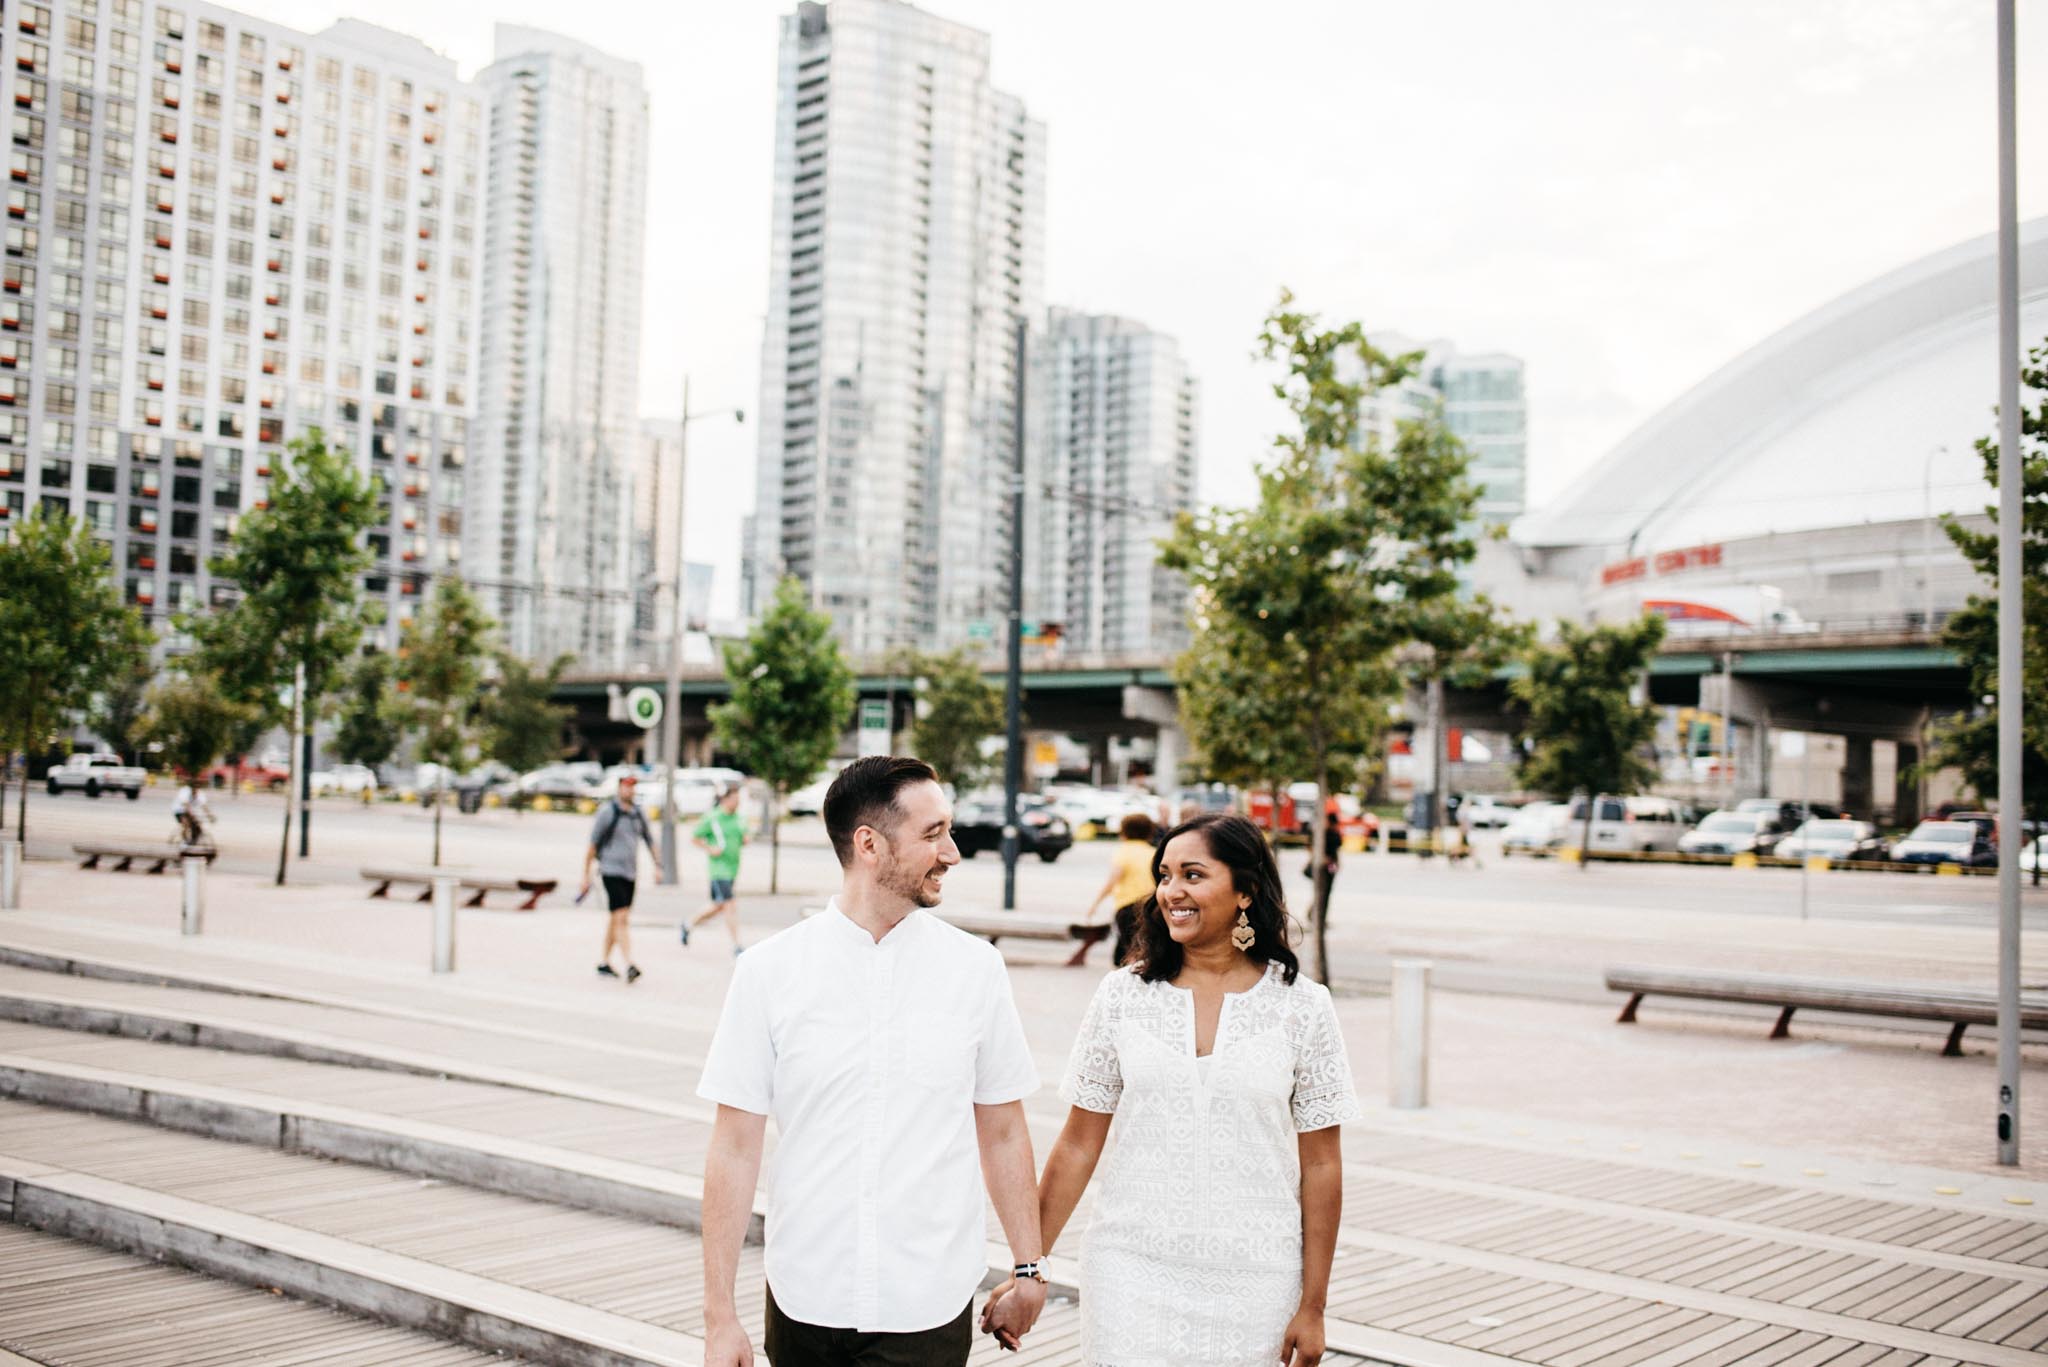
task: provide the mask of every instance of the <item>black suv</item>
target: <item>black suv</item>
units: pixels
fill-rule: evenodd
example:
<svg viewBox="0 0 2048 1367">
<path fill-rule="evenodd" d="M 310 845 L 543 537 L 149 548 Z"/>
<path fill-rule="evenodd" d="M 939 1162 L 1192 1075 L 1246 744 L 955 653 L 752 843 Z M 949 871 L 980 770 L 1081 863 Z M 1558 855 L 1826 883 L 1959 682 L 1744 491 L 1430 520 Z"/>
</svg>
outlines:
<svg viewBox="0 0 2048 1367">
<path fill-rule="evenodd" d="M 1039 798 L 1020 796 L 1018 808 L 1019 854 L 1034 854 L 1044 862 L 1052 863 L 1073 844 L 1073 835 L 1068 823 Z M 983 850 L 1000 853 L 1002 847 L 1003 805 L 1000 801 L 970 801 L 962 802 L 956 809 L 953 830 L 954 839 L 964 858 L 972 858 Z"/>
</svg>

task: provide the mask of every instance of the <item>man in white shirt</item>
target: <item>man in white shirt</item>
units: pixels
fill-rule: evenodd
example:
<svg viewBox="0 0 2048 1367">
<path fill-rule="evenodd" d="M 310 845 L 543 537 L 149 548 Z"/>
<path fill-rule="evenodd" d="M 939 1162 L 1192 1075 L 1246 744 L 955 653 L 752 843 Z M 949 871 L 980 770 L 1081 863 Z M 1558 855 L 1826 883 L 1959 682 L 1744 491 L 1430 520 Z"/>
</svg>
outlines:
<svg viewBox="0 0 2048 1367">
<path fill-rule="evenodd" d="M 930 767 L 914 759 L 878 755 L 855 762 L 835 779 L 822 806 L 826 827 L 842 867 L 842 888 L 826 910 L 766 940 L 740 957 L 697 1091 L 719 1107 L 706 1161 L 703 1207 L 706 1367 L 750 1367 L 754 1350 L 734 1311 L 734 1276 L 760 1170 L 766 1119 L 772 1114 L 780 1132 L 766 1224 L 767 1352 L 777 1367 L 961 1367 L 972 1345 L 972 1299 L 987 1269 L 983 1182 L 1008 1239 L 1023 1300 L 991 1331 L 1012 1348 L 1044 1306 L 1034 1164 L 1022 1103 L 1038 1081 L 998 951 L 922 910 L 939 904 L 943 875 L 961 858 L 951 834 L 951 806 Z"/>
</svg>

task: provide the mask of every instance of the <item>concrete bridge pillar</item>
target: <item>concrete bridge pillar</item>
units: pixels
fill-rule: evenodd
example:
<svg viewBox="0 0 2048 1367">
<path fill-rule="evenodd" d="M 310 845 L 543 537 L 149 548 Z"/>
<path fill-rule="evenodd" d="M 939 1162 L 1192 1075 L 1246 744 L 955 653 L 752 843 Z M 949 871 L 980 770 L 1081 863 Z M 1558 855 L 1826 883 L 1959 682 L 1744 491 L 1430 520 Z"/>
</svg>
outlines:
<svg viewBox="0 0 2048 1367">
<path fill-rule="evenodd" d="M 1154 791 L 1163 796 L 1171 794 L 1180 784 L 1178 766 L 1187 745 L 1179 724 L 1176 696 L 1166 690 L 1130 685 L 1122 689 L 1122 712 L 1127 719 L 1149 723 L 1157 728 L 1157 747 L 1153 779 Z"/>
<path fill-rule="evenodd" d="M 1893 825 L 1910 828 L 1923 818 L 1922 783 L 1914 771 L 1921 759 L 1921 748 L 1917 741 L 1900 740 L 1896 744 L 1896 767 L 1894 781 L 1894 800 Z"/>
<path fill-rule="evenodd" d="M 1867 818 L 1875 806 L 1874 779 L 1874 741 L 1866 736 L 1846 736 L 1844 759 L 1841 775 L 1841 805 L 1860 818 Z"/>
</svg>

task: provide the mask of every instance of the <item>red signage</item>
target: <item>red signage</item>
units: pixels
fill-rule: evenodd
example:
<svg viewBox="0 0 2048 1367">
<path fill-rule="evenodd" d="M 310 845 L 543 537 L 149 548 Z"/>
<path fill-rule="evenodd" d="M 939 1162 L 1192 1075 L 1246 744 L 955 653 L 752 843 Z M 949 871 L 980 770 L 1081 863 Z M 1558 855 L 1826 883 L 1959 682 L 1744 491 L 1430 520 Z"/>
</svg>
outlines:
<svg viewBox="0 0 2048 1367">
<path fill-rule="evenodd" d="M 1651 556 L 1639 556 L 1604 566 L 1599 575 L 1603 586 L 1645 578 L 1654 573 L 1660 575 L 1680 572 L 1688 569 L 1717 567 L 1722 564 L 1723 548 L 1719 542 L 1657 553 Z"/>
</svg>

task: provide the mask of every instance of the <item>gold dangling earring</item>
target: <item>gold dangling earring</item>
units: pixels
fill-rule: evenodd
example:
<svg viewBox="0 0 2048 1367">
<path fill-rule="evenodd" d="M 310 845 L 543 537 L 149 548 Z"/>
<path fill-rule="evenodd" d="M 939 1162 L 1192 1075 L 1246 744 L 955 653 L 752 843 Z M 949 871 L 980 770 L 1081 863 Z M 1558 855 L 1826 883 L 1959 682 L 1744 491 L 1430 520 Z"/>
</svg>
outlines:
<svg viewBox="0 0 2048 1367">
<path fill-rule="evenodd" d="M 1240 908 L 1231 936 L 1232 945 L 1240 952 L 1248 952 L 1255 942 L 1256 934 L 1249 921 L 1245 908 Z"/>
</svg>

